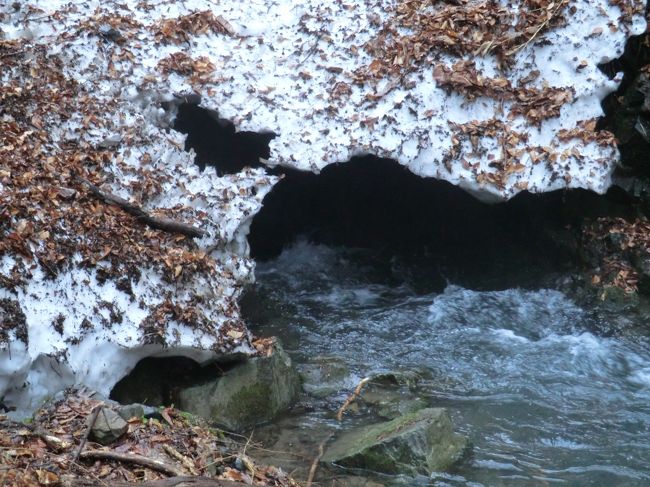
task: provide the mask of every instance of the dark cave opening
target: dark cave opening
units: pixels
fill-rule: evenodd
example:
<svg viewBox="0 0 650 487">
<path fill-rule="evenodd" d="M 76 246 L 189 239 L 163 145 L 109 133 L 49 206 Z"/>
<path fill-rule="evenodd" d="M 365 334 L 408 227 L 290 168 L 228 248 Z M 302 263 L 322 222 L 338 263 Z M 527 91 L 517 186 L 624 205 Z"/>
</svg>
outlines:
<svg viewBox="0 0 650 487">
<path fill-rule="evenodd" d="M 137 403 L 155 407 L 180 405 L 179 393 L 182 389 L 209 381 L 221 376 L 244 359 L 219 362 L 211 362 L 207 364 L 201 364 L 190 358 L 182 356 L 171 356 L 169 357 L 146 357 L 139 361 L 132 371 L 115 384 L 110 393 L 109 398 L 123 404 Z"/>
<path fill-rule="evenodd" d="M 248 238 L 252 257 L 259 260 L 271 259 L 302 235 L 314 243 L 370 249 L 388 259 L 396 256 L 409 260 L 424 271 L 437 273 L 440 287 L 450 281 L 461 285 L 479 288 L 493 288 L 534 285 L 541 278 L 580 266 L 580 226 L 585 220 L 605 216 L 626 216 L 631 210 L 629 198 L 622 190 L 614 188 L 604 196 L 581 190 L 558 191 L 539 195 L 523 193 L 507 202 L 495 204 L 482 203 L 461 189 L 443 181 L 418 177 L 395 161 L 372 156 L 354 157 L 348 162 L 326 166 L 319 175 L 286 169 L 285 176 L 264 199 L 261 211 L 254 217 Z"/>
<path fill-rule="evenodd" d="M 178 104 L 176 117 L 172 128 L 187 135 L 185 143 L 185 150 L 193 149 L 196 154 L 195 161 L 202 171 L 207 166 L 214 166 L 219 175 L 237 173 L 245 167 L 264 167 L 259 158 L 267 159 L 270 155 L 269 143 L 276 135 L 271 132 L 236 131 L 234 124 L 228 120 L 219 117 L 218 112 L 204 108 L 199 105 L 201 99 L 193 99 Z"/>
<path fill-rule="evenodd" d="M 647 181 L 650 176 L 650 167 L 647 156 L 650 149 L 650 76 L 641 69 L 650 64 L 650 35 L 646 32 L 640 35 L 630 37 L 626 43 L 623 54 L 618 58 L 598 66 L 611 80 L 619 73 L 624 74 L 617 90 L 604 98 L 601 103 L 605 115 L 599 120 L 598 128 L 609 130 L 616 136 L 622 164 L 616 170 L 615 176 L 629 177 Z M 646 15 L 650 12 L 648 3 L 646 7 Z"/>
<path fill-rule="evenodd" d="M 632 197 L 616 186 L 603 196 L 582 190 L 566 190 L 538 195 L 525 192 L 505 203 L 484 204 L 459 188 L 443 181 L 418 177 L 395 161 L 368 155 L 327 166 L 318 174 L 279 167 L 266 170 L 284 177 L 264 199 L 263 207 L 253 220 L 248 238 L 252 257 L 258 260 L 267 260 L 279 255 L 283 249 L 303 236 L 315 243 L 370 249 L 385 260 L 398 256 L 436 277 L 437 286 L 442 288 L 448 281 L 475 288 L 499 288 L 534 285 L 542 278 L 560 274 L 583 264 L 580 227 L 584 222 L 602 216 L 632 216 L 635 210 Z M 220 117 L 217 112 L 200 107 L 198 97 L 178 100 L 174 129 L 187 134 L 186 149 L 196 151 L 196 164 L 203 170 L 207 165 L 214 165 L 219 175 L 239 172 L 245 167 L 265 167 L 261 160 L 270 157 L 269 143 L 276 135 L 272 133 L 237 132 L 233 123 Z M 605 117 L 601 123 L 606 129 L 611 118 Z M 627 148 L 622 144 L 621 151 L 625 160 Z"/>
</svg>

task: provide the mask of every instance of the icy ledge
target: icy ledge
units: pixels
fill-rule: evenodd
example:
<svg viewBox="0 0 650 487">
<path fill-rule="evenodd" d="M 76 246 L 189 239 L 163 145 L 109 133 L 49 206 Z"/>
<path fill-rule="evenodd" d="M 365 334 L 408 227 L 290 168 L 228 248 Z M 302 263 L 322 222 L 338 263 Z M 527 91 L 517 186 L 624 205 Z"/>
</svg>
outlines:
<svg viewBox="0 0 650 487">
<path fill-rule="evenodd" d="M 642 1 L 606 0 L 426 2 L 372 1 L 359 2 L 285 1 L 216 2 L 204 0 L 106 2 L 55 0 L 47 2 L 17 2 L 0 6 L 1 100 L 7 110 L 0 119 L 0 217 L 0 396 L 9 404 L 28 405 L 70 383 L 84 384 L 105 393 L 144 356 L 182 354 L 201 361 L 232 353 L 255 353 L 254 343 L 239 316 L 237 301 L 242 285 L 253 278 L 245 237 L 251 219 L 276 180 L 255 169 L 219 178 L 212 169 L 200 174 L 183 148 L 183 138 L 168 130 L 175 95 L 201 94 L 204 107 L 215 109 L 242 130 L 275 132 L 269 163 L 314 171 L 364 153 L 393 158 L 417 174 L 447 180 L 486 200 L 504 200 L 523 190 L 542 192 L 571 186 L 605 192 L 618 156 L 611 135 L 594 133 L 595 118 L 601 115 L 600 100 L 618 85 L 601 74 L 595 65 L 621 55 L 627 37 L 645 30 Z M 202 239 L 177 239 L 147 228 L 118 209 L 92 199 L 75 178 L 77 174 L 149 211 L 197 225 L 206 233 Z"/>
</svg>

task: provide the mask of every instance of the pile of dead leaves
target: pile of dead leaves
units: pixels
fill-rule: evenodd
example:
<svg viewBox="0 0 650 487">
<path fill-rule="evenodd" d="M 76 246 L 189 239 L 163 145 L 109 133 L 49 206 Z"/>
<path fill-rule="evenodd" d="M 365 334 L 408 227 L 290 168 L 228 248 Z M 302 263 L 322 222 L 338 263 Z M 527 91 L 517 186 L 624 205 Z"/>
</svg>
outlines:
<svg viewBox="0 0 650 487">
<path fill-rule="evenodd" d="M 517 147 L 527 140 L 527 135 L 510 129 L 504 122 L 496 119 L 490 119 L 485 121 L 474 121 L 462 124 L 449 124 L 453 131 L 452 140 L 452 146 L 445 159 L 446 168 L 451 172 L 451 160 L 460 159 L 464 169 L 474 171 L 478 182 L 492 184 L 503 189 L 508 178 L 526 169 L 520 161 L 525 150 Z M 497 139 L 502 149 L 503 156 L 499 158 L 491 157 L 486 148 L 482 146 L 483 137 L 493 137 Z M 489 166 L 494 170 L 479 172 L 479 163 L 472 164 L 468 162 L 464 156 L 468 155 L 466 148 L 468 144 L 471 149 L 471 155 L 485 157 L 489 160 Z"/>
<path fill-rule="evenodd" d="M 511 63 L 515 54 L 531 43 L 539 41 L 545 32 L 565 25 L 578 7 L 569 0 L 520 0 L 515 7 L 492 0 L 459 0 L 444 2 L 431 2 L 424 0 L 402 0 L 397 5 L 391 18 L 383 26 L 379 35 L 364 47 L 375 58 L 368 67 L 357 72 L 357 81 L 400 75 L 417 68 L 421 63 L 428 61 L 431 53 L 444 53 L 459 57 L 495 55 L 504 68 Z M 633 16 L 643 12 L 645 3 L 639 0 L 610 0 L 610 3 L 622 10 L 621 23 L 629 23 Z M 603 33 L 601 29 L 593 32 L 594 37 Z M 616 30 L 617 26 L 611 24 L 610 29 Z"/>
<path fill-rule="evenodd" d="M 286 487 L 298 487 L 297 483 L 278 468 L 258 465 L 246 453 L 246 444 L 172 408 L 161 409 L 144 417 L 129 418 L 127 432 L 110 446 L 102 446 L 86 439 L 93 410 L 105 404 L 85 392 L 70 392 L 62 399 L 49 404 L 35 414 L 33 423 L 15 423 L 0 415 L 0 463 L 4 466 L 0 472 L 0 485 L 8 487 L 57 486 L 117 486 L 140 484 L 156 487 L 184 486 L 211 487 L 235 487 L 242 485 Z"/>
<path fill-rule="evenodd" d="M 80 255 L 84 264 L 92 266 L 102 260 L 114 262 L 116 277 L 127 275 L 127 270 L 139 267 L 144 261 L 157 266 L 169 280 L 176 280 L 194 272 L 212 272 L 216 266 L 210 258 L 196 248 L 187 236 L 148 228 L 137 218 L 117 206 L 109 204 L 93 195 L 81 181 L 87 180 L 98 186 L 113 180 L 111 165 L 120 162 L 117 153 L 109 148 L 95 147 L 81 141 L 63 140 L 51 130 L 73 116 L 80 117 L 80 130 L 103 126 L 105 113 L 116 108 L 97 101 L 93 95 L 63 74 L 63 67 L 57 57 L 47 55 L 47 46 L 32 45 L 27 41 L 0 41 L 0 53 L 5 71 L 12 75 L 0 88 L 0 105 L 4 106 L 0 127 L 0 257 L 4 254 L 20 255 L 39 264 L 54 277 L 60 269 L 71 264 L 72 255 Z M 146 155 L 142 162 L 142 174 L 135 174 L 140 196 L 143 200 L 160 192 L 160 184 L 147 169 Z M 206 216 L 184 207 L 158 211 L 161 217 L 192 221 Z"/>
<path fill-rule="evenodd" d="M 495 54 L 504 65 L 510 61 L 510 57 L 547 30 L 565 24 L 569 1 L 535 0 L 526 0 L 519 2 L 519 8 L 510 8 L 492 0 L 482 1 L 468 0 L 434 3 L 422 0 L 404 0 L 399 3 L 391 20 L 383 26 L 380 35 L 364 47 L 375 59 L 366 69 L 357 73 L 360 78 L 374 79 L 402 74 L 413 69 L 426 60 L 432 51 L 458 56 Z"/>
<path fill-rule="evenodd" d="M 158 67 L 163 73 L 168 74 L 172 72 L 191 77 L 189 82 L 193 83 L 200 82 L 204 83 L 210 80 L 210 75 L 214 72 L 215 67 L 208 57 L 202 56 L 194 59 L 182 52 L 177 52 L 171 54 L 167 57 L 158 63 Z"/>
<path fill-rule="evenodd" d="M 559 141 L 567 141 L 571 139 L 578 139 L 586 143 L 594 142 L 601 146 L 608 147 L 612 147 L 617 144 L 617 140 L 613 133 L 607 130 L 598 130 L 598 120 L 594 118 L 581 121 L 577 123 L 575 128 L 571 129 L 561 129 L 557 134 Z"/>
<path fill-rule="evenodd" d="M 542 120 L 559 116 L 561 107 L 573 100 L 574 90 L 570 88 L 545 87 L 540 89 L 524 87 L 513 87 L 508 79 L 504 77 L 486 77 L 481 75 L 473 61 L 465 60 L 448 67 L 441 64 L 434 69 L 433 74 L 438 86 L 448 88 L 461 94 L 470 100 L 480 96 L 486 96 L 495 100 L 511 102 L 511 116 L 522 115 L 533 125 L 538 126 Z"/>
<path fill-rule="evenodd" d="M 628 293 L 636 293 L 639 280 L 639 273 L 634 264 L 639 257 L 650 256 L 650 223 L 644 216 L 630 221 L 620 218 L 599 218 L 599 219 L 583 230 L 583 236 L 589 248 L 595 251 L 600 262 L 599 270 L 592 276 L 592 284 L 600 286 L 613 286 L 621 289 Z"/>
<path fill-rule="evenodd" d="M 231 24 L 221 16 L 215 16 L 210 10 L 199 11 L 177 18 L 161 21 L 155 30 L 155 38 L 159 42 L 178 44 L 189 41 L 191 37 L 211 32 L 215 34 L 224 34 L 233 36 L 237 35 Z"/>
<path fill-rule="evenodd" d="M 539 126 L 542 121 L 559 116 L 562 107 L 574 100 L 572 88 L 543 86 L 539 88 L 525 87 L 540 74 L 533 72 L 519 80 L 519 86 L 512 86 L 506 78 L 482 76 L 471 57 L 494 55 L 505 76 L 518 53 L 528 45 L 544 41 L 543 37 L 548 31 L 565 26 L 578 7 L 572 0 L 522 0 L 513 5 L 493 0 L 462 0 L 443 2 L 431 2 L 423 0 L 401 0 L 375 38 L 363 46 L 373 59 L 369 64 L 353 73 L 355 82 L 362 84 L 388 78 L 403 79 L 404 75 L 428 65 L 433 68 L 433 75 L 438 85 L 458 93 L 470 99 L 482 97 L 511 102 L 510 116 L 524 116 L 533 125 Z M 645 2 L 638 0 L 609 0 L 622 11 L 621 23 L 629 23 L 633 16 L 643 12 Z M 590 35 L 595 37 L 603 34 L 603 29 L 599 26 Z M 582 70 L 589 64 L 584 60 L 577 65 L 576 70 Z M 458 62 L 447 66 L 449 56 L 457 58 Z M 617 31 L 617 25 L 609 25 L 610 30 Z"/>
</svg>

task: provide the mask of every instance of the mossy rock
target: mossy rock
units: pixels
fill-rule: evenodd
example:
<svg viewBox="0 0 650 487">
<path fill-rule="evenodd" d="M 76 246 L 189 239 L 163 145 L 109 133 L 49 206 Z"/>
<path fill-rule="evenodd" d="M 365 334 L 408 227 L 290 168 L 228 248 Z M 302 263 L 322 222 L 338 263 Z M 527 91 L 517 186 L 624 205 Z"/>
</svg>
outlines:
<svg viewBox="0 0 650 487">
<path fill-rule="evenodd" d="M 446 408 L 428 408 L 402 416 L 391 421 L 359 428 L 345 433 L 332 443 L 322 458 L 323 462 L 350 468 L 362 469 L 391 474 L 421 474 L 428 475 L 432 472 L 446 470 L 461 459 L 468 445 L 467 438 L 454 433 L 452 423 Z"/>
<path fill-rule="evenodd" d="M 229 370 L 221 377 L 203 384 L 186 388 L 179 393 L 179 408 L 205 418 L 234 431 L 242 431 L 258 424 L 270 421 L 280 412 L 288 408 L 295 399 L 300 389 L 300 380 L 290 358 L 277 343 L 270 357 L 256 357 L 235 366 Z"/>
<path fill-rule="evenodd" d="M 393 371 L 379 374 L 372 376 L 368 384 L 364 389 L 358 402 L 368 407 L 377 415 L 384 419 L 392 419 L 429 407 L 428 401 L 417 396 L 418 385 L 422 377 L 422 373 L 411 370 L 403 371 Z"/>
<path fill-rule="evenodd" d="M 309 360 L 309 362 L 301 366 L 300 373 L 302 381 L 302 386 L 305 392 L 316 398 L 323 398 L 346 389 L 346 381 L 350 375 L 349 369 L 342 359 L 334 357 L 317 356 Z"/>
</svg>

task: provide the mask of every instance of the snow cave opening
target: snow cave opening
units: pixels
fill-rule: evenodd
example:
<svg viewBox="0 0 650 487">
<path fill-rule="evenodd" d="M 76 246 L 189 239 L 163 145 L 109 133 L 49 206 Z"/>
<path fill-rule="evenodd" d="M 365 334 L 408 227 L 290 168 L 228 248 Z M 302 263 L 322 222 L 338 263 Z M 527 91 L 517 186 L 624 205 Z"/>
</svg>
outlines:
<svg viewBox="0 0 650 487">
<path fill-rule="evenodd" d="M 243 362 L 243 358 L 201 364 L 191 358 L 183 356 L 170 356 L 168 357 L 146 357 L 140 360 L 130 372 L 114 385 L 110 393 L 109 398 L 123 404 L 137 403 L 155 407 L 180 405 L 179 392 L 188 387 L 203 384 L 223 375 L 237 364 Z"/>
<path fill-rule="evenodd" d="M 259 158 L 267 159 L 270 154 L 269 143 L 276 135 L 271 132 L 236 131 L 235 125 L 230 121 L 220 117 L 217 111 L 204 108 L 199 105 L 201 98 L 195 97 L 177 104 L 177 112 L 172 128 L 186 135 L 185 150 L 193 149 L 196 155 L 195 161 L 202 171 L 207 166 L 215 166 L 218 175 L 237 173 L 245 167 L 264 167 Z"/>
<path fill-rule="evenodd" d="M 348 162 L 326 166 L 320 174 L 284 169 L 284 177 L 264 199 L 262 208 L 253 219 L 248 238 L 252 257 L 260 261 L 274 258 L 300 238 L 319 244 L 369 249 L 387 262 L 396 257 L 418 272 L 428 275 L 424 293 L 443 288 L 450 282 L 473 288 L 495 289 L 516 286 L 540 285 L 540 278 L 553 276 L 580 265 L 580 225 L 586 219 L 607 215 L 625 215 L 629 210 L 629 197 L 616 187 L 603 196 L 582 190 L 570 190 L 539 194 L 522 193 L 509 201 L 495 204 L 482 203 L 462 189 L 440 180 L 418 177 L 396 161 L 368 155 L 353 158 Z"/>
</svg>

